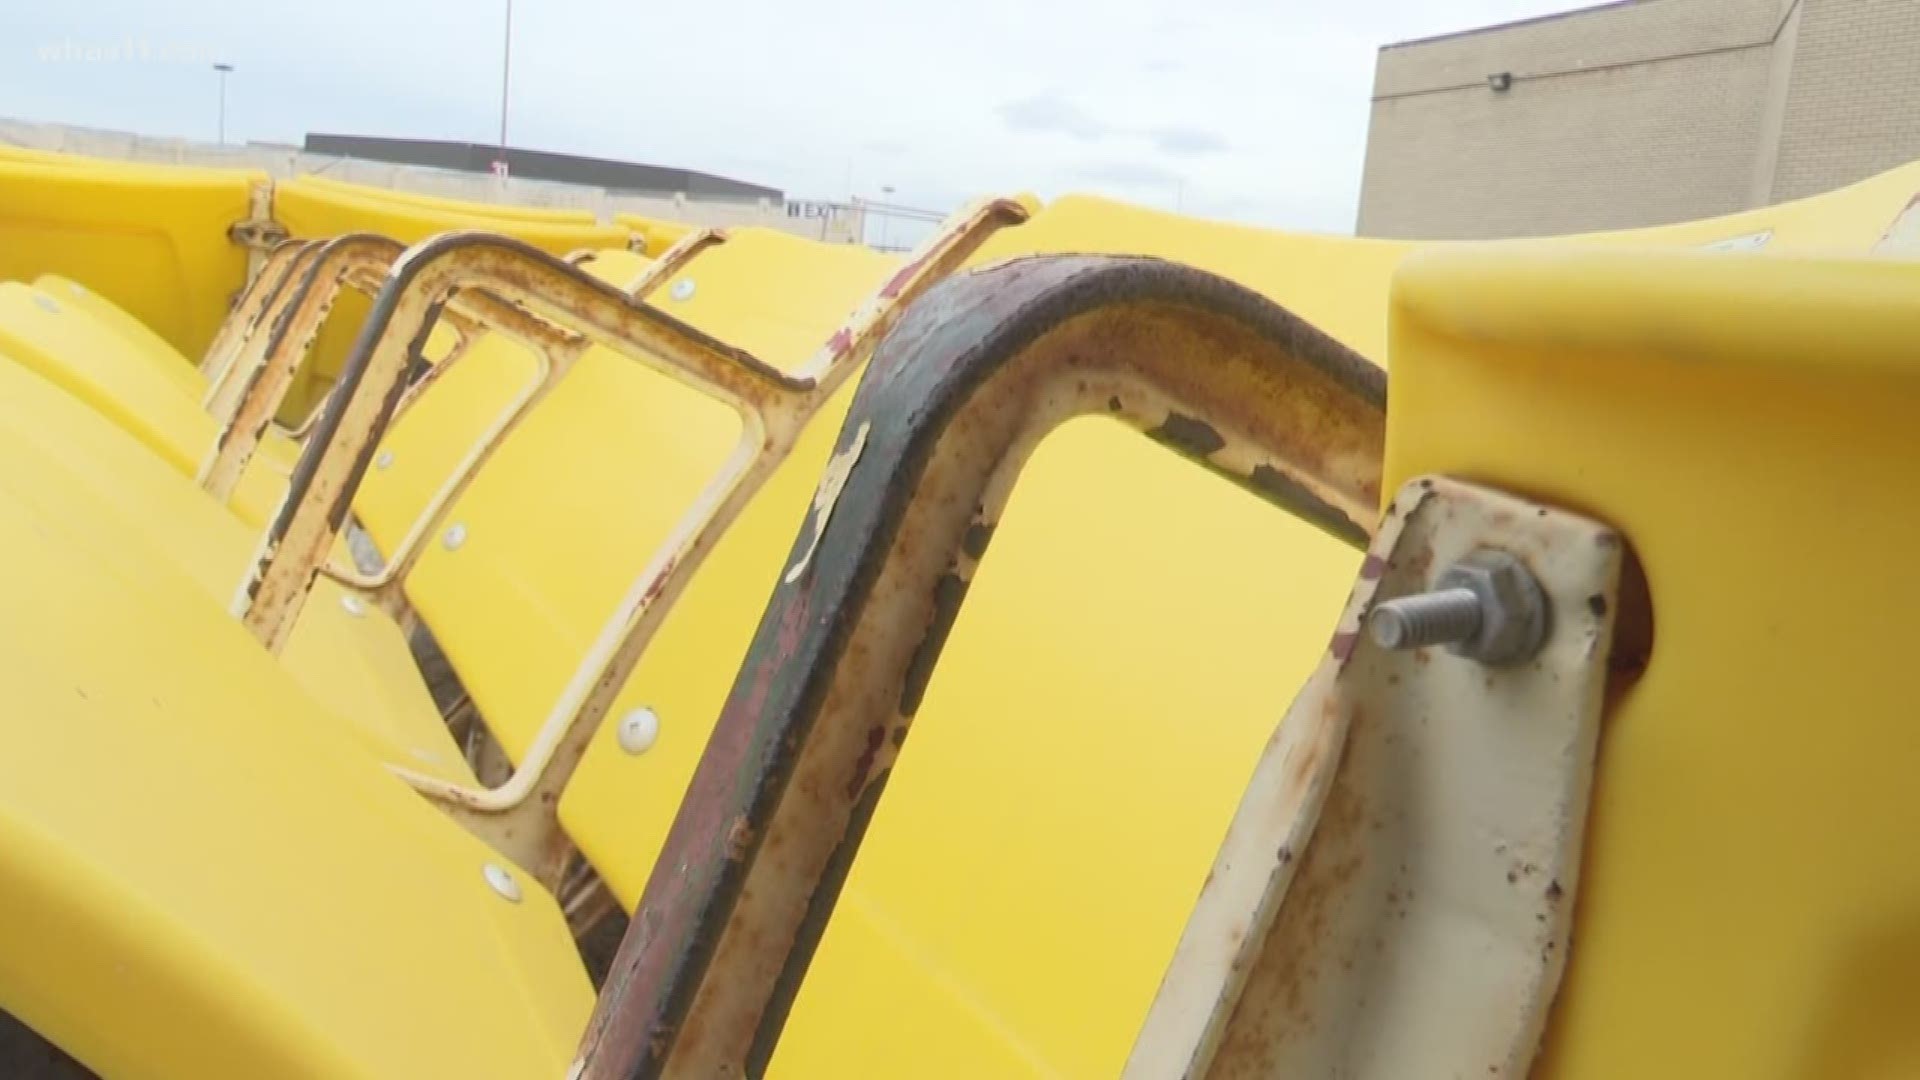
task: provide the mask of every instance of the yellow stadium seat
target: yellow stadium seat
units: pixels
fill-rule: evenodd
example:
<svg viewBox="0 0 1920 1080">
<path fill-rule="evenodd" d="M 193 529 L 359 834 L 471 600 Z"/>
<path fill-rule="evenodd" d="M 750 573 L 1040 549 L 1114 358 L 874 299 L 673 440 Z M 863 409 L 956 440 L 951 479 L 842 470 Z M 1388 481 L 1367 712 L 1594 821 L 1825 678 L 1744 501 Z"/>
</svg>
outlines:
<svg viewBox="0 0 1920 1080">
<path fill-rule="evenodd" d="M 0 427 L 0 547 L 12 574 L 0 644 L 10 702 L 0 721 L 12 750 L 0 762 L 0 1005 L 101 1075 L 120 1077 L 403 1076 L 560 1077 L 570 1059 L 593 995 L 554 900 L 390 776 L 352 740 L 352 724 L 314 703 L 189 576 L 141 541 L 143 522 L 108 495 L 31 479 L 56 472 L 62 451 L 43 454 Z M 21 400 L 10 384 L 0 407 L 59 404 L 56 391 Z M 0 381 L 31 380 L 8 365 Z"/>
<path fill-rule="evenodd" d="M 171 469 L 127 433 L 17 363 L 0 346 L 0 435 L 8 447 L 0 456 L 16 489 L 56 499 L 64 492 L 83 493 L 114 508 L 120 519 L 114 530 L 127 545 L 171 562 L 174 572 L 197 584 L 210 603 L 225 608 L 253 549 L 258 533 L 207 499 L 188 478 Z M 281 660 L 310 694 L 365 737 L 379 757 L 471 783 L 471 774 L 412 665 L 405 638 L 386 616 L 369 605 L 350 602 L 340 587 L 323 579 Z"/>
<path fill-rule="evenodd" d="M 157 456 L 190 479 L 219 433 L 219 425 L 160 368 L 143 358 L 127 338 L 52 295 L 16 282 L 0 282 L 0 352 L 75 396 L 134 435 Z M 262 525 L 278 506 L 284 490 L 284 468 L 293 456 L 288 446 L 256 458 L 236 489 L 229 505 L 249 524 Z M 279 471 L 272 467 L 276 456 L 281 464 Z"/>
</svg>

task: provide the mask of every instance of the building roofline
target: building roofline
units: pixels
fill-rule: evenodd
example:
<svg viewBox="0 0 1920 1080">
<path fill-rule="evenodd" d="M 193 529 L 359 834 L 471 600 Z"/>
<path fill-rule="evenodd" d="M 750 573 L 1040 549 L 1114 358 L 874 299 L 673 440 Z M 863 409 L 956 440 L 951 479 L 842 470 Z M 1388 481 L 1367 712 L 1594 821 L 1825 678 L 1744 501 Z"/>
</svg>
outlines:
<svg viewBox="0 0 1920 1080">
<path fill-rule="evenodd" d="M 1433 35 L 1391 42 L 1380 47 L 1381 51 L 1503 31 L 1515 28 L 1637 4 L 1644 0 L 1609 0 L 1609 2 L 1589 5 L 1562 11 Z"/>
</svg>

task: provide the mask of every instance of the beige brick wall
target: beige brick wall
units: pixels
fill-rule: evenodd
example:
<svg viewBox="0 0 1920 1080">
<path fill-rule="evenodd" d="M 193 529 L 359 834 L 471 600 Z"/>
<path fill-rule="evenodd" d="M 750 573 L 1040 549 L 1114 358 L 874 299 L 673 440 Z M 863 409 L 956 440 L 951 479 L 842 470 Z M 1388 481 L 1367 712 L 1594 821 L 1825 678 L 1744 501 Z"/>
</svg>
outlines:
<svg viewBox="0 0 1920 1080">
<path fill-rule="evenodd" d="M 1740 208 L 1747 197 L 1768 64 L 1764 49 L 1709 53 L 1679 61 L 1621 67 L 1535 81 L 1518 80 L 1506 92 L 1493 92 L 1483 82 L 1471 89 L 1382 100 L 1374 103 L 1358 228 L 1361 234 L 1434 239 L 1522 236 L 1616 228 L 1714 215 Z"/>
<path fill-rule="evenodd" d="M 1920 3 L 1915 0 L 1804 0 L 1770 195 L 1773 202 L 1824 192 L 1920 158 Z"/>
<path fill-rule="evenodd" d="M 1723 214 L 1765 201 L 1831 188 L 1920 155 L 1920 0 L 1629 0 L 1563 15 L 1386 47 L 1379 53 L 1358 227 L 1362 234 L 1450 239 L 1534 235 L 1645 225 Z M 1486 84 L 1493 72 L 1512 72 L 1512 89 L 1497 93 Z"/>
<path fill-rule="evenodd" d="M 1764 43 L 1771 38 L 1781 12 L 1781 0 L 1627 0 L 1558 15 L 1387 46 L 1379 54 L 1374 91 L 1375 99 L 1448 86 L 1483 85 L 1488 72 L 1506 70 L 1521 76 L 1596 68 L 1644 61 L 1653 57 L 1704 50 L 1734 48 Z"/>
</svg>

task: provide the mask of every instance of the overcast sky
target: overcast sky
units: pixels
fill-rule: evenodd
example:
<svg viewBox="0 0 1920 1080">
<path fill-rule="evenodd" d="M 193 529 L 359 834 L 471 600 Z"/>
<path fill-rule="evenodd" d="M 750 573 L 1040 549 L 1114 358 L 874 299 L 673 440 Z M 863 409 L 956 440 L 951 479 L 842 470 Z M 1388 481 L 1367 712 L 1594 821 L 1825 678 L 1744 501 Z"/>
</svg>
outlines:
<svg viewBox="0 0 1920 1080">
<path fill-rule="evenodd" d="M 519 0 L 514 8 L 509 142 L 521 146 L 696 168 L 780 187 L 796 198 L 876 197 L 889 185 L 896 201 L 942 210 L 975 193 L 1089 191 L 1207 216 L 1330 232 L 1351 232 L 1357 201 L 1375 49 L 1383 43 L 1583 6 L 1563 0 L 952 0 L 945 2 L 697 0 Z M 212 140 L 217 120 L 216 60 L 231 63 L 228 139 L 298 142 L 307 130 L 493 142 L 499 133 L 503 0 L 327 0 L 285 5 L 258 0 L 59 0 L 53 4 L 8 0 L 0 9 L 0 115 Z"/>
</svg>

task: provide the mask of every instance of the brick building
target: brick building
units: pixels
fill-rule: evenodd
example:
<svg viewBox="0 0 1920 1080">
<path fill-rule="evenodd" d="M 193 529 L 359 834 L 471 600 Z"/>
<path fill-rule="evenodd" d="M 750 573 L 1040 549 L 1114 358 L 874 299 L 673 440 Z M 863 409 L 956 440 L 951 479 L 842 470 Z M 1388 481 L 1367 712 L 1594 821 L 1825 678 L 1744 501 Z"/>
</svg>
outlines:
<svg viewBox="0 0 1920 1080">
<path fill-rule="evenodd" d="M 1358 224 L 1361 235 L 1421 238 L 1488 238 L 1632 227 L 1711 216 L 1823 192 L 1920 157 L 1920 0 L 1624 0 L 1567 13 L 1385 46 L 1378 56 Z"/>
</svg>

